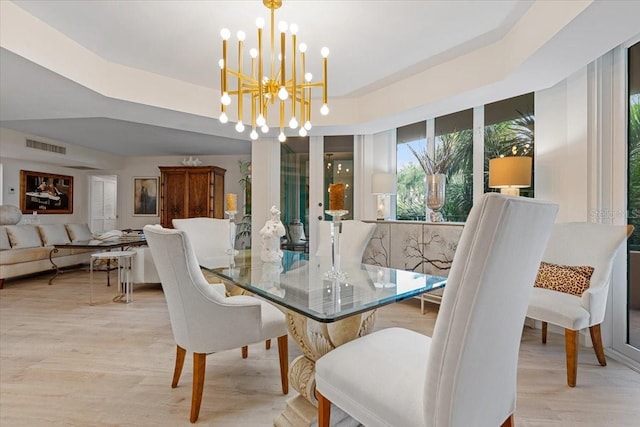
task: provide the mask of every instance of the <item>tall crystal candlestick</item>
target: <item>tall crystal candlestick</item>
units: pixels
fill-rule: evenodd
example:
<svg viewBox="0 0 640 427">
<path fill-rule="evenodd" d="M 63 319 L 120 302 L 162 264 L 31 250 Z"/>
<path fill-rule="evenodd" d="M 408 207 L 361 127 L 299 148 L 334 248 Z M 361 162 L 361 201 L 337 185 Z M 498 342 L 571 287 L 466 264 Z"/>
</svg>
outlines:
<svg viewBox="0 0 640 427">
<path fill-rule="evenodd" d="M 230 268 L 235 267 L 235 256 L 236 254 L 235 245 L 236 229 L 235 216 L 237 212 L 236 210 L 225 211 L 229 218 L 229 236 L 230 248 L 228 249 L 229 259 L 229 264 Z"/>
<path fill-rule="evenodd" d="M 330 272 L 325 273 L 325 277 L 331 278 L 344 279 L 348 275 L 344 272 L 340 271 L 340 236 L 342 229 L 342 225 L 341 218 L 349 212 L 346 210 L 326 210 L 325 213 L 332 217 L 331 228 L 331 245 L 332 251 L 331 255 L 332 263 L 332 268 Z"/>
</svg>

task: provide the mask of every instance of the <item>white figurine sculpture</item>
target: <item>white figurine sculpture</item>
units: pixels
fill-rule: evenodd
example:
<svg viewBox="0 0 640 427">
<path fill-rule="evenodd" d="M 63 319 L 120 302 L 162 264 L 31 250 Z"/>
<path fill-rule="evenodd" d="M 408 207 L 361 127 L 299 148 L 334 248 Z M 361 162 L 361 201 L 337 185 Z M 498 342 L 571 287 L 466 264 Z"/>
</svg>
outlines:
<svg viewBox="0 0 640 427">
<path fill-rule="evenodd" d="M 267 221 L 264 226 L 260 231 L 260 234 L 262 238 L 262 243 L 261 260 L 264 262 L 278 262 L 282 261 L 283 253 L 280 248 L 280 238 L 285 235 L 285 230 L 284 226 L 280 220 L 280 211 L 273 205 L 271 209 L 271 219 Z"/>
</svg>

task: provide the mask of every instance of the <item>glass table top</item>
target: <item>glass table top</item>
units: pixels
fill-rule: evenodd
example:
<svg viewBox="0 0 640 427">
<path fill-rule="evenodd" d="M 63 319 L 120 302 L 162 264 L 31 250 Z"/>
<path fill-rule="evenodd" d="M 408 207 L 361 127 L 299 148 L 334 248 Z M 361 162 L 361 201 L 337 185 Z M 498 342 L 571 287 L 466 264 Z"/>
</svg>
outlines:
<svg viewBox="0 0 640 427">
<path fill-rule="evenodd" d="M 56 248 L 63 249 L 86 249 L 99 248 L 108 249 L 129 246 L 141 246 L 146 245 L 146 239 L 144 235 L 138 236 L 126 236 L 102 240 L 97 239 L 82 241 L 78 241 L 52 245 Z"/>
<path fill-rule="evenodd" d="M 416 296 L 443 287 L 446 282 L 446 278 L 391 268 L 355 263 L 341 263 L 340 271 L 347 274 L 345 278 L 336 279 L 327 277 L 327 273 L 331 271 L 331 261 L 329 257 L 318 257 L 300 252 L 284 251 L 282 263 L 264 263 L 257 256 L 252 259 L 250 251 L 242 251 L 235 258 L 235 266 L 214 268 L 201 266 L 225 281 L 236 285 L 277 304 L 320 322 L 329 323 L 388 304 Z"/>
</svg>

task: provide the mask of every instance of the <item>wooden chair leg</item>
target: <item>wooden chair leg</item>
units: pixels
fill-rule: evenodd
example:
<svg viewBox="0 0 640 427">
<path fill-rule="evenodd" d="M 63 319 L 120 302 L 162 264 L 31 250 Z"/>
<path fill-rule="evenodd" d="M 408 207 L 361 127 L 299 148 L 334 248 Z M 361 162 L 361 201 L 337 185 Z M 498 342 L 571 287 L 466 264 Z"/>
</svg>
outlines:
<svg viewBox="0 0 640 427">
<path fill-rule="evenodd" d="M 330 427 L 330 412 L 331 402 L 325 397 L 324 397 L 317 389 L 315 393 L 318 401 L 318 427 Z"/>
<path fill-rule="evenodd" d="M 190 422 L 193 423 L 197 421 L 199 414 L 201 403 L 204 383 L 206 362 L 206 353 L 193 353 L 193 379 L 192 398 L 191 407 Z"/>
<path fill-rule="evenodd" d="M 288 392 L 289 385 L 288 384 L 288 335 L 284 335 L 277 338 L 278 349 L 281 379 L 282 392 L 286 395 Z"/>
<path fill-rule="evenodd" d="M 602 340 L 601 335 L 600 324 L 591 326 L 589 329 L 594 350 L 596 355 L 597 359 L 601 366 L 606 366 L 606 360 L 603 348 Z"/>
<path fill-rule="evenodd" d="M 545 344 L 546 344 L 547 340 L 547 331 L 548 323 L 543 321 L 541 329 L 542 329 L 542 343 Z"/>
<path fill-rule="evenodd" d="M 248 357 L 248 346 L 243 346 L 241 350 L 242 358 L 245 359 Z"/>
<path fill-rule="evenodd" d="M 576 383 L 577 373 L 577 368 L 578 350 L 579 338 L 578 331 L 573 330 L 569 329 L 565 329 L 566 362 L 567 372 L 567 382 L 570 387 L 575 387 Z"/>
<path fill-rule="evenodd" d="M 515 427 L 514 415 L 512 414 L 502 423 L 501 427 Z"/>
<path fill-rule="evenodd" d="M 176 353 L 176 359 L 173 377 L 171 388 L 176 388 L 178 384 L 180 378 L 184 363 L 186 351 L 183 347 L 177 346 Z"/>
<path fill-rule="evenodd" d="M 271 347 L 271 339 L 267 339 L 265 342 L 265 347 L 268 351 Z"/>
</svg>

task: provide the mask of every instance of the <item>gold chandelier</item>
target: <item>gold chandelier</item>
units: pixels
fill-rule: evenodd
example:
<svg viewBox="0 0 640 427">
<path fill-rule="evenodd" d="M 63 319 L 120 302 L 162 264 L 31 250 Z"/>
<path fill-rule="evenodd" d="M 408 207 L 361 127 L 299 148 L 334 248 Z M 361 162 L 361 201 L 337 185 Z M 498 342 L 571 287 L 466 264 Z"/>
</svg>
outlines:
<svg viewBox="0 0 640 427">
<path fill-rule="evenodd" d="M 275 24 L 275 12 L 282 4 L 282 0 L 263 0 L 263 4 L 270 9 L 270 38 L 269 63 L 265 64 L 265 54 L 263 50 L 263 37 L 264 19 L 259 17 L 256 21 L 258 33 L 258 47 L 250 49 L 251 65 L 246 74 L 243 68 L 243 47 L 246 34 L 242 31 L 237 32 L 238 46 L 237 71 L 229 67 L 227 46 L 231 33 L 227 28 L 221 30 L 223 57 L 220 61 L 221 73 L 221 112 L 219 119 L 221 123 L 228 123 L 227 108 L 232 104 L 231 96 L 237 96 L 237 120 L 236 129 L 240 134 L 246 130 L 243 120 L 245 96 L 251 107 L 251 127 L 250 138 L 254 140 L 258 139 L 258 128 L 264 133 L 269 132 L 268 121 L 269 109 L 279 111 L 279 141 L 284 142 L 286 138 L 284 131 L 286 121 L 290 129 L 298 129 L 299 136 L 306 136 L 311 127 L 311 112 L 312 106 L 311 89 L 322 88 L 322 105 L 319 112 L 325 116 L 330 112 L 327 103 L 327 57 L 330 50 L 324 46 L 321 50 L 322 62 L 322 81 L 312 82 L 313 75 L 305 70 L 305 62 L 306 44 L 297 42 L 298 25 L 279 22 L 278 29 L 280 35 L 279 52 L 276 51 Z M 291 58 L 286 57 L 286 38 L 288 30 L 291 37 Z M 231 89 L 229 85 L 235 78 L 235 88 Z M 295 64 L 299 57 L 299 65 Z M 291 60 L 287 67 L 287 59 Z"/>
</svg>

